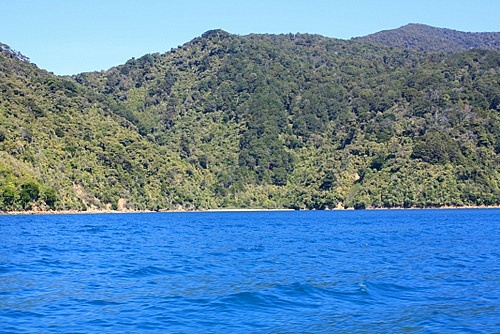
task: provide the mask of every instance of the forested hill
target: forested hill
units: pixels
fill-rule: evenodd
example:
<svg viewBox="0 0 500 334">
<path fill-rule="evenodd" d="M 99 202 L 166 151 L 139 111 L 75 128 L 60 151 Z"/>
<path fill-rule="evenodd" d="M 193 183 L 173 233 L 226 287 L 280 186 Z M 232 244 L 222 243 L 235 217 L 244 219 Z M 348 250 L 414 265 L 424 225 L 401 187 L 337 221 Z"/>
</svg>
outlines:
<svg viewBox="0 0 500 334">
<path fill-rule="evenodd" d="M 438 28 L 421 24 L 410 24 L 396 29 L 383 31 L 363 37 L 355 38 L 353 40 L 363 41 L 398 48 L 402 48 L 452 53 L 474 49 L 482 49 L 500 51 L 500 32 L 486 32 L 480 33 L 468 32 L 464 32 L 443 28 Z"/>
<path fill-rule="evenodd" d="M 0 56 L 0 204 L 1 210 L 48 209 L 84 210 L 109 208 L 137 210 L 231 208 L 247 208 L 428 207 L 500 204 L 500 52 L 485 50 L 473 50 L 451 54 L 393 48 L 358 40 L 345 41 L 306 34 L 236 36 L 220 30 L 214 30 L 164 54 L 149 54 L 103 72 L 84 73 L 71 77 L 58 77 L 39 69 L 23 56 L 2 45 Z"/>
</svg>

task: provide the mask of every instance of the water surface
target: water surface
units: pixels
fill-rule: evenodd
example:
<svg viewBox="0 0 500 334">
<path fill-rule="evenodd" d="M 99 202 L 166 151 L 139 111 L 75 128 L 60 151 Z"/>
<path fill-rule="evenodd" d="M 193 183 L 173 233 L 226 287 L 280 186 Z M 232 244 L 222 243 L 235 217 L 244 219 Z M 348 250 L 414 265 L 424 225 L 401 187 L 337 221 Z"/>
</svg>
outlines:
<svg viewBox="0 0 500 334">
<path fill-rule="evenodd" d="M 500 234 L 499 229 L 500 209 L 475 210 L 413 210 L 169 213 L 0 216 L 0 332 L 29 333 L 92 332 L 191 333 L 300 333 L 397 332 L 420 333 L 462 332 L 491 333 L 500 330 Z"/>
</svg>

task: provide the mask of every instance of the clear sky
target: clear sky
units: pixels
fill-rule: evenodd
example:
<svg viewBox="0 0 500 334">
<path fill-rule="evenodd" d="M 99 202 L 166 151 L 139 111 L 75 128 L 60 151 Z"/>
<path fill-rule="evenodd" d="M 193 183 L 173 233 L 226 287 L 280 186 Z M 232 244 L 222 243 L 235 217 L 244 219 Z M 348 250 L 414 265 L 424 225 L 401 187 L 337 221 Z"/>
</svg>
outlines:
<svg viewBox="0 0 500 334">
<path fill-rule="evenodd" d="M 500 31 L 500 0 L 310 0 L 134 0 L 0 0 L 0 42 L 9 45 L 29 58 L 40 67 L 56 74 L 70 74 L 105 69 L 121 64 L 133 57 L 139 57 L 147 53 L 164 52 L 183 44 L 211 29 L 222 29 L 230 33 L 242 35 L 253 33 L 315 33 L 330 37 L 347 39 L 389 29 L 393 29 L 409 23 L 418 23 L 464 31 Z"/>
</svg>

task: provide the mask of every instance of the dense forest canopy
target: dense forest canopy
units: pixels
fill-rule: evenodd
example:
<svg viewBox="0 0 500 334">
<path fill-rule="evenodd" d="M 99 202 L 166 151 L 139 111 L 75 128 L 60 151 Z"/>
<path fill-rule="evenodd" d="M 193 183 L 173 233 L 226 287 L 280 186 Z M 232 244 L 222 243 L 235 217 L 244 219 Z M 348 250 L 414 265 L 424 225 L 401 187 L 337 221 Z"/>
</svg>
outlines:
<svg viewBox="0 0 500 334">
<path fill-rule="evenodd" d="M 478 48 L 459 50 L 420 46 L 415 49 L 367 39 L 338 40 L 310 34 L 258 35 L 238 36 L 214 29 L 167 53 L 148 54 L 106 71 L 85 73 L 69 77 L 56 76 L 38 68 L 24 56 L 0 44 L 0 210 L 78 210 L 101 209 L 140 210 L 234 208 L 273 208 L 322 209 L 340 207 L 432 207 L 500 204 L 500 69 L 499 34 L 488 34 L 490 49 L 477 41 Z M 459 44 L 456 34 L 430 27 L 434 35 L 438 31 L 448 35 L 447 45 Z M 392 32 L 410 42 L 408 26 Z M 461 33 L 468 38 L 485 40 L 485 35 Z"/>
<path fill-rule="evenodd" d="M 354 40 L 369 42 L 376 44 L 398 48 L 433 51 L 450 53 L 470 50 L 473 49 L 480 49 L 500 51 L 500 32 L 492 32 L 470 33 L 458 31 L 450 29 L 438 28 L 421 24 L 409 24 L 397 29 L 383 31 L 363 37 L 354 38 Z"/>
</svg>

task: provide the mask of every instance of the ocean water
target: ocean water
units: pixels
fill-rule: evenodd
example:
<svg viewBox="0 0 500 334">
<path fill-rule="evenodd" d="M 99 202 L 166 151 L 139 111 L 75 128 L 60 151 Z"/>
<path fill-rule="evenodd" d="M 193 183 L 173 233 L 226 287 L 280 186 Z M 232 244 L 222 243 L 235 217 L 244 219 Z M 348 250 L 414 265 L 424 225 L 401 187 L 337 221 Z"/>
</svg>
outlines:
<svg viewBox="0 0 500 334">
<path fill-rule="evenodd" d="M 409 210 L 169 213 L 0 216 L 0 333 L 334 333 L 371 332 L 390 333 L 500 333 L 500 209 L 472 209 L 468 210 Z"/>
</svg>

